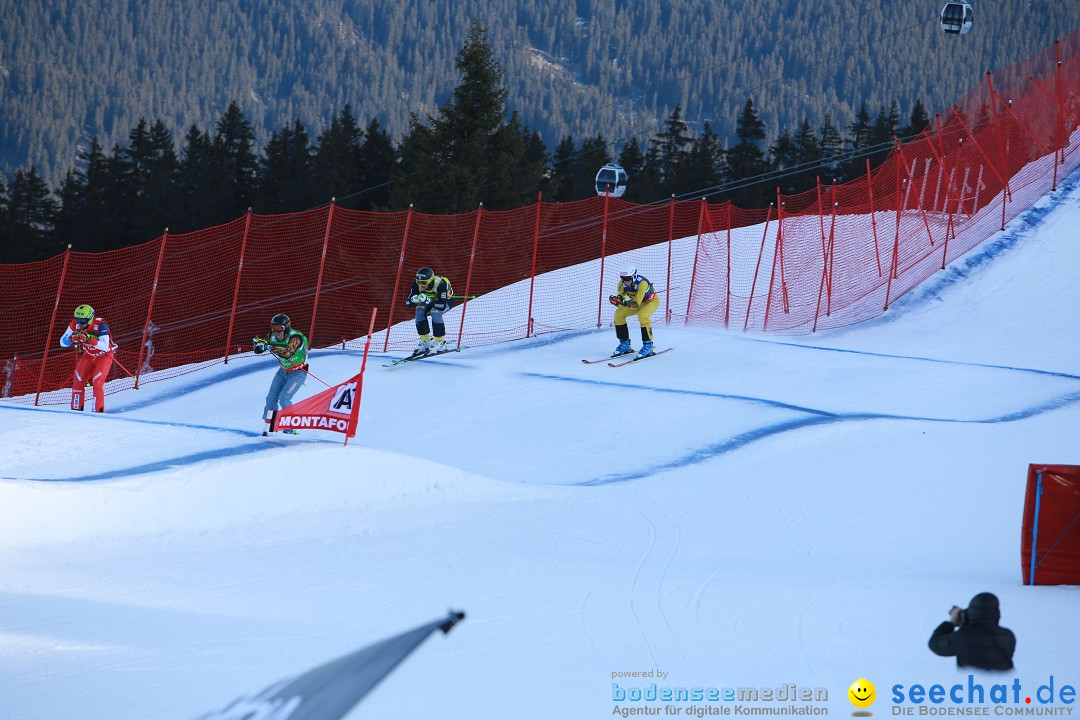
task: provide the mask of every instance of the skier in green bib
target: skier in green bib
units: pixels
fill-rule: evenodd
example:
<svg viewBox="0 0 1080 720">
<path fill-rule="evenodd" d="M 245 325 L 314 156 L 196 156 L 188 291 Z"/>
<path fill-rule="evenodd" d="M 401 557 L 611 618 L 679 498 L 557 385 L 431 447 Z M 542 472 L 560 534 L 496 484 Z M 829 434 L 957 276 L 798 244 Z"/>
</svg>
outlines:
<svg viewBox="0 0 1080 720">
<path fill-rule="evenodd" d="M 253 338 L 253 349 L 256 354 L 261 354 L 269 350 L 279 362 L 280 366 L 271 383 L 270 389 L 266 397 L 263 419 L 268 421 L 273 411 L 291 406 L 293 402 L 293 397 L 306 380 L 308 375 L 307 357 L 309 346 L 308 340 L 304 334 L 292 328 L 290 317 L 280 312 L 271 319 L 271 332 L 268 339 L 257 337 Z"/>
</svg>

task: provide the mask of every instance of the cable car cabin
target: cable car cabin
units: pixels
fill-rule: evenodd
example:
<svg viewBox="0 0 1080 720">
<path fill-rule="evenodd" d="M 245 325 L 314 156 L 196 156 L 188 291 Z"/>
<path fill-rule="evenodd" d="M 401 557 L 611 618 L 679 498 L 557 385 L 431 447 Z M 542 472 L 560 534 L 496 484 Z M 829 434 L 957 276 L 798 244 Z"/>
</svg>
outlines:
<svg viewBox="0 0 1080 720">
<path fill-rule="evenodd" d="M 966 34 L 971 30 L 973 23 L 973 8 L 968 0 L 959 0 L 946 3 L 941 12 L 940 22 L 944 32 L 950 34 Z"/>
<path fill-rule="evenodd" d="M 595 184 L 597 194 L 601 196 L 609 192 L 615 197 L 620 197 L 626 192 L 628 181 L 628 176 L 624 168 L 617 164 L 607 164 L 600 169 L 596 175 Z"/>
</svg>

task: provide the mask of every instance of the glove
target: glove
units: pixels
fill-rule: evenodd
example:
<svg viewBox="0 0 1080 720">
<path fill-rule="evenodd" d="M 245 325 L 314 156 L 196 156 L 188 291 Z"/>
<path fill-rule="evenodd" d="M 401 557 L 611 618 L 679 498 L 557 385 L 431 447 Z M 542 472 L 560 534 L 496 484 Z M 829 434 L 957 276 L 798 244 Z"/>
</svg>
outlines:
<svg viewBox="0 0 1080 720">
<path fill-rule="evenodd" d="M 625 307 L 632 308 L 637 308 L 638 304 L 636 300 L 628 297 L 623 300 L 621 304 Z"/>
<path fill-rule="evenodd" d="M 73 344 L 77 343 L 80 344 L 88 342 L 88 337 L 86 333 L 76 333 L 71 335 L 70 339 Z"/>
<path fill-rule="evenodd" d="M 621 298 L 618 294 L 609 296 L 609 301 L 613 306 L 617 306 L 621 304 Z"/>
<path fill-rule="evenodd" d="M 253 345 L 253 350 L 255 354 L 261 354 L 267 350 L 267 345 L 265 341 L 257 337 L 252 339 Z"/>
<path fill-rule="evenodd" d="M 410 298 L 411 303 L 417 305 L 426 303 L 428 300 L 427 296 L 422 294 L 417 294 Z"/>
</svg>

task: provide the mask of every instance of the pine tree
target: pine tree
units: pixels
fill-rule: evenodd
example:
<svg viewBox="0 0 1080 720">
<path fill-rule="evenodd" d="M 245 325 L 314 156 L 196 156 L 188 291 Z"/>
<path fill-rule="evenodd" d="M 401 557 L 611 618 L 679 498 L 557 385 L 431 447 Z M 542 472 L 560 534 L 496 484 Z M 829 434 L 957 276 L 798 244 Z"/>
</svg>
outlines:
<svg viewBox="0 0 1080 720">
<path fill-rule="evenodd" d="M 525 145 L 525 152 L 523 160 L 526 167 L 534 167 L 539 166 L 540 170 L 540 175 L 538 187 L 542 187 L 544 177 L 551 158 L 548 153 L 541 134 L 537 131 L 525 128 L 523 134 L 526 138 Z M 528 192 L 528 187 L 523 190 Z"/>
<path fill-rule="evenodd" d="M 899 118 L 899 111 L 897 103 L 893 102 L 888 113 L 882 105 L 872 127 L 872 144 L 876 149 L 870 156 L 872 167 L 876 167 L 882 163 L 894 146 L 894 138 L 897 134 Z"/>
<path fill-rule="evenodd" d="M 860 105 L 853 122 L 847 126 L 848 134 L 847 141 L 848 147 L 851 151 L 851 156 L 843 165 L 845 177 L 852 178 L 861 176 L 865 169 L 865 158 L 862 152 L 874 143 L 873 132 L 869 113 L 865 100 Z"/>
<path fill-rule="evenodd" d="M 171 135 L 159 119 L 149 129 L 145 119 L 141 119 L 129 135 L 130 144 L 121 154 L 120 159 L 122 171 L 121 185 L 124 189 L 126 200 L 123 211 L 126 217 L 123 225 L 129 229 L 125 244 L 148 241 L 160 235 L 170 218 L 165 211 L 176 206 L 173 201 L 176 191 L 179 166 Z"/>
<path fill-rule="evenodd" d="M 214 205 L 216 201 L 213 195 L 220 182 L 220 178 L 216 177 L 213 141 L 208 132 L 201 130 L 197 125 L 192 125 L 185 137 L 181 153 L 179 177 L 179 189 L 180 219 L 171 229 L 175 232 L 187 232 L 212 225 L 217 218 Z"/>
<path fill-rule="evenodd" d="M 718 138 L 709 122 L 705 121 L 701 137 L 694 141 L 678 171 L 678 175 L 671 191 L 678 197 L 697 192 L 705 192 L 715 188 L 723 182 L 723 170 L 724 154 Z"/>
<path fill-rule="evenodd" d="M 848 125 L 848 137 L 847 142 L 852 150 L 858 151 L 868 147 L 873 143 L 873 132 L 869 112 L 866 104 L 864 100 L 860 105 L 853 122 Z"/>
<path fill-rule="evenodd" d="M 565 202 L 574 200 L 574 174 L 576 170 L 576 159 L 577 151 L 573 135 L 565 135 L 560 141 L 555 150 L 550 177 L 545 185 L 549 200 L 557 202 Z"/>
<path fill-rule="evenodd" d="M 9 262 L 21 262 L 46 258 L 56 254 L 57 250 L 51 232 L 57 209 L 57 203 L 35 166 L 28 171 L 17 170 L 7 197 L 5 217 L 6 222 L 5 243 L 5 260 Z"/>
<path fill-rule="evenodd" d="M 770 203 L 774 195 L 773 189 L 768 182 L 755 182 L 768 168 L 764 152 L 760 145 L 765 139 L 765 127 L 755 111 L 752 99 L 748 99 L 738 120 L 736 129 L 737 143 L 727 151 L 728 176 L 726 180 L 729 184 L 742 186 L 730 191 L 729 196 L 734 204 L 744 207 L 764 207 Z"/>
<path fill-rule="evenodd" d="M 772 170 L 779 172 L 795 167 L 798 163 L 798 148 L 789 131 L 785 129 L 769 149 L 770 163 Z M 804 189 L 796 184 L 796 174 L 787 174 L 778 179 L 782 192 L 786 194 L 793 194 Z"/>
<path fill-rule="evenodd" d="M 504 127 L 500 128 L 493 146 L 495 152 L 488 165 L 485 182 L 481 187 L 481 198 L 490 197 L 494 199 L 482 201 L 490 209 L 510 209 L 535 202 L 537 192 L 540 186 L 548 158 L 539 137 L 521 122 L 519 115 L 515 111 Z"/>
<path fill-rule="evenodd" d="M 796 150 L 797 165 L 800 169 L 799 173 L 794 177 L 793 182 L 800 191 L 815 187 L 821 172 L 820 163 L 822 156 L 821 147 L 818 138 L 811 125 L 809 119 L 804 119 L 800 125 L 794 139 Z"/>
<path fill-rule="evenodd" d="M 632 177 L 628 182 L 628 187 L 633 194 L 624 194 L 624 198 L 640 203 L 649 203 L 664 199 L 670 195 L 664 195 L 659 150 L 655 144 L 651 144 L 643 158 L 640 171 L 636 176 L 636 181 Z"/>
<path fill-rule="evenodd" d="M 688 127 L 682 117 L 681 105 L 677 104 L 665 122 L 665 128 L 663 132 L 657 134 L 653 141 L 658 151 L 660 175 L 662 184 L 661 191 L 669 195 L 676 192 L 679 172 L 686 161 L 687 147 L 691 145 L 693 140 L 688 131 Z"/>
<path fill-rule="evenodd" d="M 643 198 L 650 187 L 650 180 L 645 174 L 645 157 L 636 138 L 632 137 L 619 154 L 618 161 L 628 175 L 628 184 L 623 199 L 634 202 L 643 202 Z"/>
<path fill-rule="evenodd" d="M 86 170 L 76 170 L 62 189 L 59 214 L 63 224 L 54 231 L 57 242 L 64 246 L 69 244 L 77 251 L 102 251 L 121 245 L 126 222 L 121 219 L 118 206 L 124 191 L 119 182 L 120 174 L 116 160 L 106 156 L 95 136 L 88 152 L 80 156 L 80 163 Z"/>
<path fill-rule="evenodd" d="M 53 238 L 56 245 L 61 248 L 73 243 L 73 238 L 77 237 L 82 225 L 82 219 L 86 216 L 87 206 L 85 179 L 81 174 L 74 170 L 70 170 L 65 176 L 57 193 L 59 199 L 57 212 L 53 227 Z"/>
<path fill-rule="evenodd" d="M 237 103 L 233 101 L 217 124 L 213 144 L 212 163 L 214 198 L 211 224 L 220 224 L 243 214 L 252 203 L 257 183 L 258 162 L 254 149 L 254 131 Z"/>
<path fill-rule="evenodd" d="M 314 191 L 312 156 L 307 130 L 301 121 L 296 120 L 294 124 L 287 123 L 282 130 L 273 133 L 265 148 L 260 164 L 258 199 L 255 209 L 259 213 L 274 214 L 304 210 L 319 204 L 315 197 Z"/>
<path fill-rule="evenodd" d="M 818 141 L 821 157 L 821 183 L 843 182 L 844 176 L 841 159 L 844 151 L 844 141 L 838 130 L 832 123 L 831 115 L 826 113 Z"/>
<path fill-rule="evenodd" d="M 14 249 L 11 243 L 11 235 L 8 217 L 8 210 L 9 200 L 7 187 L 2 173 L 0 173 L 0 264 L 19 261 L 15 256 Z"/>
<path fill-rule="evenodd" d="M 333 118 L 329 126 L 317 137 L 313 160 L 313 175 L 314 197 L 326 202 L 335 196 L 345 207 L 358 208 L 362 207 L 363 198 L 350 196 L 364 189 L 361 179 L 363 168 L 361 157 L 361 144 L 364 134 L 352 113 L 350 104 L 346 104 L 341 113 Z"/>
<path fill-rule="evenodd" d="M 371 119 L 365 132 L 365 139 L 360 151 L 360 169 L 359 184 L 363 193 L 359 207 L 371 210 L 389 210 L 391 197 L 391 183 L 397 168 L 398 160 L 398 153 L 388 133 L 381 128 L 377 119 Z"/>
<path fill-rule="evenodd" d="M 410 128 L 400 145 L 401 167 L 393 192 L 394 204 L 399 207 L 413 203 L 421 212 L 471 212 L 482 202 L 490 209 L 510 208 L 533 202 L 545 166 L 529 153 L 531 132 L 522 126 L 516 113 L 506 120 L 506 89 L 500 86 L 503 72 L 485 39 L 483 26 L 474 21 L 468 33 L 468 39 L 454 62 L 463 79 L 436 117 L 428 117 L 429 126 L 422 125 L 415 113 L 411 117 Z"/>
<path fill-rule="evenodd" d="M 921 133 L 930 123 L 930 118 L 920 99 L 916 99 L 910 117 L 909 124 L 900 130 L 901 137 L 905 139 L 909 139 Z"/>
<path fill-rule="evenodd" d="M 888 117 L 888 127 L 892 128 L 892 135 L 890 139 L 894 139 L 899 129 L 900 117 L 900 112 L 898 103 L 894 100 L 890 105 Z"/>
</svg>

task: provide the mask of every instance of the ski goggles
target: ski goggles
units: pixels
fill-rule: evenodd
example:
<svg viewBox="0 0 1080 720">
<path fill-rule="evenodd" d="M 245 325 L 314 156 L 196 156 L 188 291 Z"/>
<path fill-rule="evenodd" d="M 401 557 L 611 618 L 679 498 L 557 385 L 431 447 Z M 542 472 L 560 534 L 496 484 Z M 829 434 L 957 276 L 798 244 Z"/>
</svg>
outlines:
<svg viewBox="0 0 1080 720">
<path fill-rule="evenodd" d="M 283 325 L 278 324 L 276 325 L 271 325 L 271 329 L 272 333 L 277 334 L 283 334 L 287 328 Z"/>
</svg>

